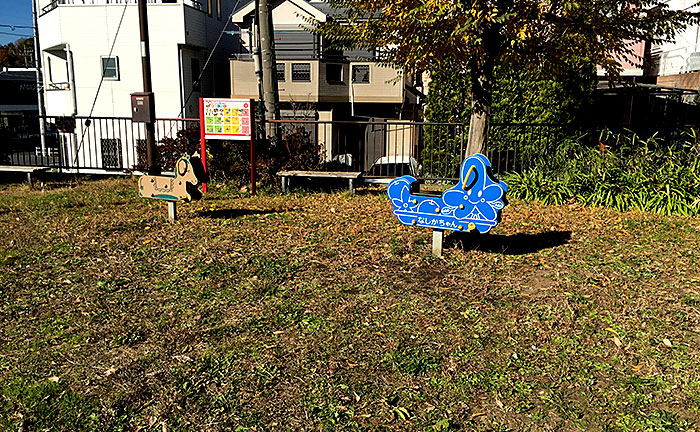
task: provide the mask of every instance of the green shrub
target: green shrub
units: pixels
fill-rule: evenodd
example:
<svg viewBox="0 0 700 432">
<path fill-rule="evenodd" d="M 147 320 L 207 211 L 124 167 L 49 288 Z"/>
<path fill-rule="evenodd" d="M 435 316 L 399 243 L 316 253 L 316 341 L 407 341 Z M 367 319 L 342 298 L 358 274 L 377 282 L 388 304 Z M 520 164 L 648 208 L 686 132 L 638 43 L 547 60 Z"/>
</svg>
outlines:
<svg viewBox="0 0 700 432">
<path fill-rule="evenodd" d="M 535 200 L 550 204 L 561 204 L 568 201 L 575 201 L 586 205 L 603 206 L 622 211 L 634 209 L 668 215 L 700 215 L 700 143 L 694 130 L 686 131 L 678 140 L 663 140 L 654 135 L 644 140 L 630 130 L 616 134 L 606 131 L 600 134 L 598 147 L 587 146 L 588 136 L 566 141 L 548 160 L 527 171 L 509 174 L 506 179 L 510 196 L 526 200 Z"/>
<path fill-rule="evenodd" d="M 286 126 L 281 128 L 280 139 L 264 140 L 257 140 L 255 145 L 256 153 L 256 182 L 265 185 L 275 184 L 275 174 L 281 170 L 312 170 L 321 168 L 324 161 L 324 153 L 322 148 L 314 142 L 311 132 L 302 126 Z M 209 175 L 215 178 L 231 181 L 237 185 L 250 184 L 250 141 L 246 140 L 227 141 L 223 140 L 207 140 L 207 167 Z M 200 149 L 199 127 L 193 127 L 178 131 L 175 139 L 167 138 L 161 140 L 158 146 L 160 164 L 164 170 L 171 170 L 178 158 L 185 153 L 192 154 Z M 140 159 L 145 161 L 145 146 L 140 152 Z M 144 170 L 146 164 L 139 166 Z"/>
</svg>

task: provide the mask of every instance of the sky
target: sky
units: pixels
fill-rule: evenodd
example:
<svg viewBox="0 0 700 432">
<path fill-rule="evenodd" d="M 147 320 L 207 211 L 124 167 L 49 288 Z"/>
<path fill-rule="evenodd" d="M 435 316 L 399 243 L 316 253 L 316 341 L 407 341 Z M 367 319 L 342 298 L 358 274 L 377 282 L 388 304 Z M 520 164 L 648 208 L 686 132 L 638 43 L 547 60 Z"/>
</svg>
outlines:
<svg viewBox="0 0 700 432">
<path fill-rule="evenodd" d="M 33 31 L 31 27 L 33 25 L 32 10 L 32 0 L 0 0 L 0 44 L 3 45 L 14 41 L 27 35 L 33 36 Z M 9 26 L 18 26 L 28 26 L 31 28 L 17 28 L 13 31 Z"/>
</svg>

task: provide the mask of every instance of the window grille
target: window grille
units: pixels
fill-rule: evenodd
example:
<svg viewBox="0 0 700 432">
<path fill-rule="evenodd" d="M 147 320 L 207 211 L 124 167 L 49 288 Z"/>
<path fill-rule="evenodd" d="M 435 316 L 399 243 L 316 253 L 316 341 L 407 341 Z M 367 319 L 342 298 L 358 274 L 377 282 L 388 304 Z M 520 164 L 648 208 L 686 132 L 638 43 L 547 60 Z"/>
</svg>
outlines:
<svg viewBox="0 0 700 432">
<path fill-rule="evenodd" d="M 118 168 L 123 168 L 122 163 L 122 148 L 120 139 L 101 139 L 102 167 L 106 169 L 112 168 L 120 169 Z"/>
<path fill-rule="evenodd" d="M 369 69 L 369 65 L 352 65 L 352 83 L 370 83 Z"/>
<path fill-rule="evenodd" d="M 292 63 L 292 81 L 304 81 L 306 82 L 311 81 L 310 63 Z"/>
</svg>

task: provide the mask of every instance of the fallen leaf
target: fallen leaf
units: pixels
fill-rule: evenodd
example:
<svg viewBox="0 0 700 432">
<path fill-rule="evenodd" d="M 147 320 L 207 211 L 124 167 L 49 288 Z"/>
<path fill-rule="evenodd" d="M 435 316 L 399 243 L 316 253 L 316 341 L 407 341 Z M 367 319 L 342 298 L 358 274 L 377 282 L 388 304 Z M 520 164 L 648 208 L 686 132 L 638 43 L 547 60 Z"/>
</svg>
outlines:
<svg viewBox="0 0 700 432">
<path fill-rule="evenodd" d="M 617 331 L 610 327 L 604 329 L 607 331 L 613 333 L 617 335 L 618 334 Z"/>
<path fill-rule="evenodd" d="M 640 365 L 633 366 L 632 369 L 636 371 L 638 371 L 642 369 L 643 367 L 643 365 L 639 364 Z"/>
<path fill-rule="evenodd" d="M 663 344 L 667 347 L 671 348 L 672 346 L 672 344 L 670 340 L 666 338 L 665 337 L 662 341 Z"/>
<path fill-rule="evenodd" d="M 618 348 L 621 348 L 622 346 L 622 344 L 619 338 L 617 337 L 613 337 L 612 339 L 615 344 Z"/>
<path fill-rule="evenodd" d="M 48 380 L 52 382 L 56 382 L 55 383 L 59 382 L 59 377 L 55 376 L 51 377 Z"/>
<path fill-rule="evenodd" d="M 470 416 L 470 420 L 473 420 L 474 418 L 486 415 L 486 413 L 484 412 L 479 412 Z"/>
</svg>

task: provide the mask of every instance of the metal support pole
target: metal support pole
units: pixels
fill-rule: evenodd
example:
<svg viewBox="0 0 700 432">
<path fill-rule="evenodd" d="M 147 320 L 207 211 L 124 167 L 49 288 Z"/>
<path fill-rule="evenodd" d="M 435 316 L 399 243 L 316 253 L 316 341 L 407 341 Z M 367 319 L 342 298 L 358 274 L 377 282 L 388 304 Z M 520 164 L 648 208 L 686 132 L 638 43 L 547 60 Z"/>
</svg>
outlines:
<svg viewBox="0 0 700 432">
<path fill-rule="evenodd" d="M 46 157 L 45 115 L 44 92 L 42 69 L 42 55 L 40 49 L 37 13 L 36 0 L 32 0 L 33 21 L 34 29 L 34 51 L 36 74 L 36 87 L 38 99 L 38 107 L 40 131 L 41 153 L 42 157 Z"/>
<path fill-rule="evenodd" d="M 432 253 L 437 256 L 442 256 L 443 252 L 444 231 L 437 229 L 433 229 L 432 234 Z"/>
<path fill-rule="evenodd" d="M 169 220 L 175 222 L 177 219 L 176 202 L 170 201 L 169 200 L 167 204 L 168 206 L 168 212 Z"/>
<path fill-rule="evenodd" d="M 140 45 L 142 61 L 143 89 L 144 93 L 152 93 L 151 69 L 147 8 L 146 0 L 138 0 L 138 8 L 140 32 Z M 157 162 L 157 149 L 155 143 L 155 131 L 154 118 L 145 123 L 147 152 L 148 172 L 149 175 L 160 175 L 161 169 Z M 151 97 L 152 103 L 155 103 L 153 97 Z"/>
</svg>

